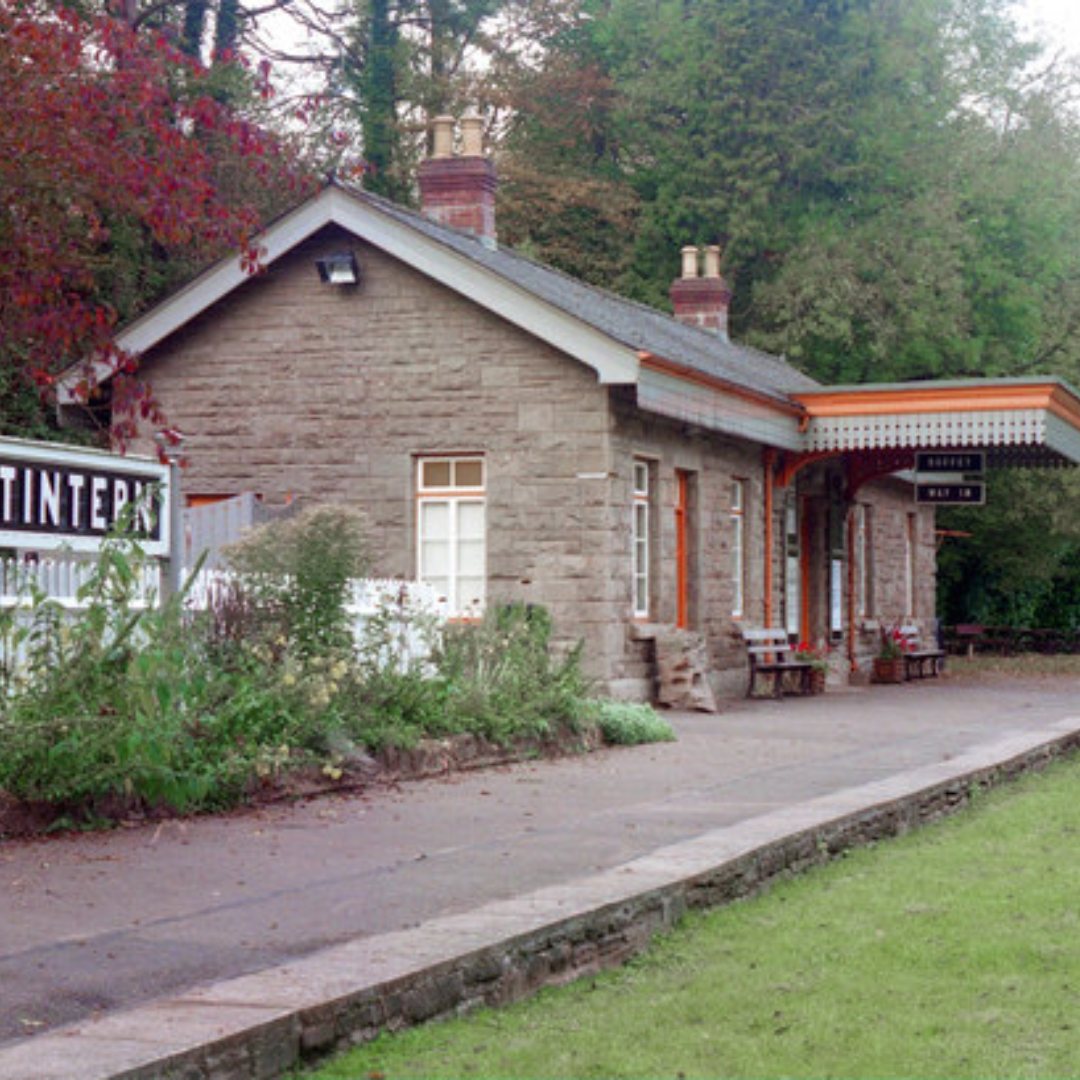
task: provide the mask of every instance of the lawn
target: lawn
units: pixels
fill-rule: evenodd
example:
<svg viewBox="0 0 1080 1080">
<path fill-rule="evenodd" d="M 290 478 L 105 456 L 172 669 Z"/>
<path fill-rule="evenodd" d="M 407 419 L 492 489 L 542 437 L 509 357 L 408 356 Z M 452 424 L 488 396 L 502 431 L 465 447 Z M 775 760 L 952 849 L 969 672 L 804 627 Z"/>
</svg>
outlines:
<svg viewBox="0 0 1080 1080">
<path fill-rule="evenodd" d="M 1026 653 L 1013 656 L 999 656 L 987 653 L 969 657 L 948 657 L 946 670 L 952 675 L 977 677 L 1002 676 L 1010 678 L 1043 678 L 1080 677 L 1080 655 Z"/>
<path fill-rule="evenodd" d="M 1071 762 L 979 799 L 971 810 L 949 820 L 782 883 L 761 897 L 690 919 L 623 970 L 542 994 L 513 1007 L 385 1037 L 306 1076 L 328 1078 L 409 1077 L 1061 1077 L 1080 1073 L 1080 762 Z"/>
</svg>

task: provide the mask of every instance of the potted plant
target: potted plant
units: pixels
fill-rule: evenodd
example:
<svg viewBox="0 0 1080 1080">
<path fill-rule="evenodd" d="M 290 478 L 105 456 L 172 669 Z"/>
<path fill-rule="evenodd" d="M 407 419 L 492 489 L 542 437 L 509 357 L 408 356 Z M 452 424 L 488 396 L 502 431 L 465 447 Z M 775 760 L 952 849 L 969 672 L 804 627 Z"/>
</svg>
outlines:
<svg viewBox="0 0 1080 1080">
<path fill-rule="evenodd" d="M 829 650 L 828 645 L 805 642 L 800 642 L 793 651 L 793 658 L 797 661 L 809 664 L 811 668 L 809 684 L 811 694 L 819 694 L 825 691 L 826 680 L 829 664 L 828 658 Z"/>
<path fill-rule="evenodd" d="M 901 683 L 905 680 L 906 666 L 904 657 L 906 642 L 898 627 L 893 627 L 888 630 L 883 630 L 879 651 L 874 660 L 873 681 L 877 683 Z"/>
</svg>

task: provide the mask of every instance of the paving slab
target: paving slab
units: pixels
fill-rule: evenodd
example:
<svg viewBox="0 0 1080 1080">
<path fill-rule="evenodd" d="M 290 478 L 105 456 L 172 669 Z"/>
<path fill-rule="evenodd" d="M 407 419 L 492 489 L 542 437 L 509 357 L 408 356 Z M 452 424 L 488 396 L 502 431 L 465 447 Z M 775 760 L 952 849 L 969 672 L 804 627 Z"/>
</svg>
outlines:
<svg viewBox="0 0 1080 1080">
<path fill-rule="evenodd" d="M 748 703 L 718 717 L 676 716 L 679 743 L 511 767 L 307 804 L 100 834 L 0 846 L 0 1040 L 0 1077 L 19 1076 L 11 1062 L 71 1044 L 71 1029 L 51 1036 L 49 1030 L 164 999 L 239 1001 L 237 976 L 278 988 L 267 1007 L 293 1007 L 324 980 L 331 995 L 353 985 L 358 964 L 368 976 L 397 979 L 419 964 L 449 962 L 455 955 L 657 886 L 671 876 L 687 877 L 785 834 L 996 761 L 1079 725 L 1080 683 L 1073 681 L 971 683 L 948 680 L 810 699 Z M 294 971 L 300 995 L 282 989 L 281 964 Z M 117 1044 L 130 1041 L 115 1028 Z"/>
</svg>

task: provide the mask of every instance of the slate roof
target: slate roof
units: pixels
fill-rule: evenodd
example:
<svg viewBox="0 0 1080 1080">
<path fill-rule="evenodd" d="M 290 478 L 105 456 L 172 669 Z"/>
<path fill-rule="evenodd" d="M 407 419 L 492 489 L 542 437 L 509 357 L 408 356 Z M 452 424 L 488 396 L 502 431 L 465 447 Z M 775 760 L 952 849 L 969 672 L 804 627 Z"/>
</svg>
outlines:
<svg viewBox="0 0 1080 1080">
<path fill-rule="evenodd" d="M 686 325 L 664 313 L 590 285 L 502 246 L 494 248 L 467 233 L 441 225 L 420 214 L 376 195 L 335 180 L 332 183 L 398 221 L 418 231 L 627 346 L 694 369 L 729 382 L 784 400 L 791 394 L 819 389 L 821 384 L 778 357 L 722 339 L 714 333 Z"/>
</svg>

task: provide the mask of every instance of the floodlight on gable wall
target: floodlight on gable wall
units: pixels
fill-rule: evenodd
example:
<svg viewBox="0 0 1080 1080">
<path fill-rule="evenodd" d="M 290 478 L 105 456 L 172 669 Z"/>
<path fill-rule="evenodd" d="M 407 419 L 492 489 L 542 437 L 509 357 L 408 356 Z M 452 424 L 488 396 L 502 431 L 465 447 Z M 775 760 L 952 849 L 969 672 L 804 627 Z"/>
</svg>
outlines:
<svg viewBox="0 0 1080 1080">
<path fill-rule="evenodd" d="M 360 280 L 360 269 L 354 254 L 350 252 L 338 252 L 321 257 L 316 260 L 316 264 L 321 281 L 325 284 L 337 286 L 356 285 Z"/>
</svg>

